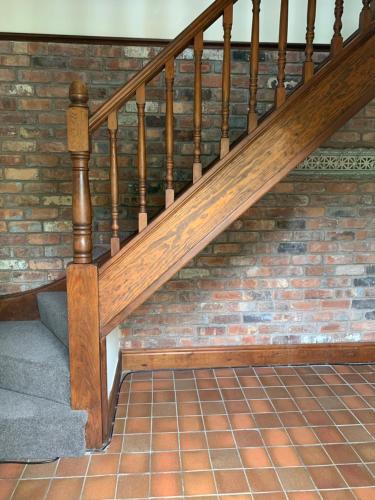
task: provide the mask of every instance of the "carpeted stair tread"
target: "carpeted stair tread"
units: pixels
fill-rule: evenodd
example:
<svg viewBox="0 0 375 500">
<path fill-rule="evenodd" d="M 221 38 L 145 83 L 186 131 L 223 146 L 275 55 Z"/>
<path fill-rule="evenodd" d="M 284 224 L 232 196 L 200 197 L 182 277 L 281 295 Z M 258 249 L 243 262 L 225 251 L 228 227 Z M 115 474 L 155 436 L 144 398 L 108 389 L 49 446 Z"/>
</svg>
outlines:
<svg viewBox="0 0 375 500">
<path fill-rule="evenodd" d="M 86 411 L 73 411 L 68 404 L 61 404 L 49 400 L 2 389 L 0 389 L 0 460 L 41 460 L 54 458 L 60 456 L 74 456 L 83 454 L 85 450 L 85 443 L 84 430 L 87 418 Z"/>
<path fill-rule="evenodd" d="M 67 296 L 66 292 L 42 292 L 37 295 L 40 317 L 43 324 L 49 328 L 68 348 L 67 310 Z"/>
<path fill-rule="evenodd" d="M 70 385 L 68 351 L 65 345 L 40 321 L 10 321 L 8 322 L 0 322 L 0 388 L 40 397 L 63 403 L 70 404 Z"/>
</svg>

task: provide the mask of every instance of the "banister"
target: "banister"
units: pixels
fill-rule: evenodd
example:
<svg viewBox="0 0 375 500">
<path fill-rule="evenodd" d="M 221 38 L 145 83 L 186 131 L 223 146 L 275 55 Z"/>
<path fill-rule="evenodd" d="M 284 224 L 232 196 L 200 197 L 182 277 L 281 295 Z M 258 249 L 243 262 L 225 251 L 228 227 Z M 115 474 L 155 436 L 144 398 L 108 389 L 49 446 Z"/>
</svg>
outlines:
<svg viewBox="0 0 375 500">
<path fill-rule="evenodd" d="M 188 46 L 199 33 L 205 30 L 218 19 L 228 5 L 236 3 L 238 0 L 217 0 L 212 4 L 184 30 L 138 73 L 129 81 L 117 90 L 107 101 L 103 103 L 89 119 L 89 132 L 92 133 L 108 118 L 109 114 L 118 109 L 131 97 L 133 96 L 140 85 L 145 85 L 161 71 L 169 60 L 175 57 Z"/>
</svg>

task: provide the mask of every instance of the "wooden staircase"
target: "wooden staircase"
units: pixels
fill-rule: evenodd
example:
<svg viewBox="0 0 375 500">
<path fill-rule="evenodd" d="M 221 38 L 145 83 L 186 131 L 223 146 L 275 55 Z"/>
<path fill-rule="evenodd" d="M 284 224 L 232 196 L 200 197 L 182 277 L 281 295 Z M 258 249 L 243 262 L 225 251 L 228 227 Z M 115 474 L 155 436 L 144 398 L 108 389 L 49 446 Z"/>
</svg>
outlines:
<svg viewBox="0 0 375 500">
<path fill-rule="evenodd" d="M 251 38 L 248 126 L 243 138 L 231 149 L 229 141 L 229 126 L 231 59 L 231 31 L 234 0 L 216 0 L 183 32 L 93 114 L 89 113 L 87 88 L 82 82 L 73 82 L 70 89 L 71 104 L 68 110 L 68 144 L 73 166 L 73 206 L 74 262 L 68 267 L 67 278 L 69 341 L 72 394 L 72 408 L 89 410 L 86 438 L 88 447 L 100 447 L 108 436 L 111 411 L 107 395 L 106 336 L 126 317 L 221 232 L 311 153 L 346 121 L 375 96 L 375 44 L 374 1 L 363 0 L 358 30 L 344 43 L 341 33 L 344 0 L 332 0 L 335 16 L 330 55 L 318 69 L 314 68 L 313 49 L 316 0 L 308 0 L 305 58 L 302 83 L 290 96 L 286 96 L 285 83 L 288 18 L 288 0 L 281 0 L 278 54 L 278 70 L 274 109 L 264 117 L 257 116 L 260 0 L 253 0 L 253 19 Z M 223 20 L 224 42 L 222 82 L 222 116 L 220 158 L 203 176 L 201 159 L 202 141 L 202 86 L 201 65 L 204 31 L 222 16 Z M 174 184 L 173 89 L 175 58 L 192 43 L 194 50 L 195 67 L 194 80 L 194 157 L 192 162 L 193 184 L 175 200 Z M 119 199 L 117 145 L 118 113 L 128 100 L 135 96 L 138 113 L 139 234 L 122 244 L 119 237 Z M 164 70 L 166 85 L 166 179 L 165 210 L 151 222 L 147 219 L 147 168 L 145 122 L 145 87 L 152 79 Z M 106 123 L 109 135 L 112 208 L 112 233 L 110 254 L 99 263 L 94 263 L 92 256 L 92 212 L 89 182 L 89 162 L 93 132 Z"/>
</svg>

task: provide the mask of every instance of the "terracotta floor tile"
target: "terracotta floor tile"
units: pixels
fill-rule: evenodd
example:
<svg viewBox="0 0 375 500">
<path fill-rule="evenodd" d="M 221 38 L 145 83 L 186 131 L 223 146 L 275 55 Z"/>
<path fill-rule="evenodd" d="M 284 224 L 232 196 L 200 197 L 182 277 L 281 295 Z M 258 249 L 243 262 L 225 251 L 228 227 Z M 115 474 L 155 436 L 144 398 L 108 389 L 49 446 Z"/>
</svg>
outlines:
<svg viewBox="0 0 375 500">
<path fill-rule="evenodd" d="M 180 471 L 180 465 L 179 456 L 178 452 L 158 452 L 152 454 L 151 459 L 151 473 L 170 472 Z"/>
<path fill-rule="evenodd" d="M 265 389 L 267 393 L 269 398 L 273 400 L 275 398 L 287 398 L 289 397 L 289 393 L 288 392 L 285 388 L 281 387 L 269 387 Z"/>
<path fill-rule="evenodd" d="M 120 475 L 118 479 L 117 492 L 116 498 L 127 499 L 141 498 L 148 499 L 149 497 L 150 477 L 147 473 L 146 475 Z"/>
<path fill-rule="evenodd" d="M 151 415 L 152 405 L 150 404 L 133 404 L 128 406 L 127 416 L 131 418 L 138 417 L 150 417 Z M 120 415 L 117 411 L 117 417 L 121 416 Z"/>
<path fill-rule="evenodd" d="M 301 413 L 297 412 L 289 412 L 287 413 L 280 413 L 279 416 L 281 421 L 284 426 L 295 427 L 301 427 L 306 426 L 306 418 Z"/>
<path fill-rule="evenodd" d="M 202 402 L 201 404 L 202 410 L 202 414 L 205 415 L 217 415 L 224 414 L 226 413 L 226 409 L 223 402 Z M 247 407 L 247 411 L 248 413 L 248 409 Z"/>
<path fill-rule="evenodd" d="M 277 412 L 281 412 L 298 411 L 298 407 L 297 406 L 293 400 L 288 398 L 281 399 L 273 398 L 272 403 L 275 408 Z"/>
<path fill-rule="evenodd" d="M 208 451 L 204 450 L 196 450 L 192 451 L 183 451 L 181 454 L 182 468 L 184 471 L 205 470 L 211 469 L 210 459 Z"/>
<path fill-rule="evenodd" d="M 197 379 L 196 382 L 197 387 L 201 390 L 208 389 L 217 389 L 218 387 L 216 380 L 212 379 Z"/>
<path fill-rule="evenodd" d="M 129 435 L 124 437 L 123 446 L 123 452 L 147 452 L 150 450 L 151 442 L 151 434 L 140 434 L 138 435 Z"/>
<path fill-rule="evenodd" d="M 231 432 L 227 431 L 213 431 L 207 433 L 207 440 L 209 449 L 224 448 L 235 448 L 235 443 Z"/>
<path fill-rule="evenodd" d="M 268 451 L 271 457 L 271 459 L 275 467 L 290 467 L 302 465 L 301 461 L 298 455 L 295 450 L 292 446 L 284 446 L 280 447 L 269 447 Z"/>
<path fill-rule="evenodd" d="M 263 413 L 274 412 L 274 408 L 271 404 L 271 402 L 265 399 L 257 399 L 259 400 L 255 400 L 249 401 L 249 405 L 252 412 L 255 413 Z"/>
<path fill-rule="evenodd" d="M 57 468 L 55 472 L 55 476 L 58 477 L 84 476 L 86 473 L 89 461 L 90 456 L 83 456 L 81 457 L 69 457 L 60 459 Z"/>
<path fill-rule="evenodd" d="M 361 461 L 360 459 L 351 446 L 347 444 L 333 444 L 331 445 L 325 445 L 324 448 L 325 450 L 331 458 L 334 464 L 357 463 Z"/>
<path fill-rule="evenodd" d="M 317 500 L 321 498 L 318 493 L 317 493 L 313 491 L 302 491 L 300 492 L 289 492 L 288 495 L 288 500 Z"/>
<path fill-rule="evenodd" d="M 375 487 L 370 487 L 372 488 L 357 488 L 352 491 L 355 493 L 356 497 L 357 500 L 375 500 Z"/>
<path fill-rule="evenodd" d="M 260 433 L 256 430 L 238 430 L 233 432 L 235 439 L 238 447 L 258 447 L 262 446 L 262 442 Z"/>
<path fill-rule="evenodd" d="M 120 455 L 116 454 L 101 455 L 92 455 L 87 474 L 88 476 L 116 474 L 117 473 Z"/>
<path fill-rule="evenodd" d="M 114 498 L 115 494 L 116 482 L 117 479 L 115 475 L 108 476 L 95 476 L 86 478 L 82 495 L 82 500 L 99 500 L 111 498 Z"/>
<path fill-rule="evenodd" d="M 347 410 L 338 410 L 336 411 L 329 411 L 328 414 L 332 421 L 337 425 L 349 425 L 358 424 L 358 420 L 354 417 L 352 413 Z"/>
<path fill-rule="evenodd" d="M 156 418 L 153 418 L 152 428 L 153 432 L 154 433 L 175 432 L 177 432 L 178 427 L 177 422 L 177 417 L 160 417 Z"/>
<path fill-rule="evenodd" d="M 320 492 L 323 499 L 326 500 L 352 500 L 356 498 L 350 489 L 340 489 L 338 490 L 325 490 Z"/>
<path fill-rule="evenodd" d="M 257 493 L 253 494 L 253 499 L 256 500 L 286 500 L 287 497 L 286 497 L 284 493 L 280 492 L 270 492 L 266 493 Z"/>
<path fill-rule="evenodd" d="M 302 460 L 303 464 L 308 465 L 325 465 L 332 464 L 331 460 L 327 453 L 325 452 L 323 447 L 318 445 L 319 446 L 298 446 L 296 449 Z"/>
<path fill-rule="evenodd" d="M 204 427 L 203 424 L 203 420 L 201 416 L 183 416 L 178 419 L 178 427 L 180 432 L 187 432 L 202 431 Z"/>
<path fill-rule="evenodd" d="M 170 416 L 172 417 L 176 416 L 176 412 L 177 412 L 175 403 L 158 403 L 152 405 L 152 413 L 153 417 L 166 417 Z"/>
<path fill-rule="evenodd" d="M 314 487 L 309 474 L 303 467 L 291 467 L 289 468 L 283 468 L 277 469 L 277 472 L 285 491 L 292 491 L 307 490 L 314 489 Z"/>
<path fill-rule="evenodd" d="M 246 401 L 226 401 L 225 404 L 226 409 L 228 414 L 241 413 L 249 413 L 250 411 L 249 407 Z"/>
<path fill-rule="evenodd" d="M 204 424 L 207 431 L 222 430 L 227 430 L 230 428 L 230 424 L 228 419 L 226 415 L 208 415 L 204 416 Z M 246 417 L 248 415 L 242 414 Z"/>
<path fill-rule="evenodd" d="M 21 477 L 23 471 L 25 467 L 25 465 L 23 464 L 11 463 L 2 463 L 4 464 L 0 464 L 0 478 L 3 479 L 8 479 L 17 478 Z"/>
<path fill-rule="evenodd" d="M 111 441 L 105 451 L 107 453 L 120 453 L 122 450 L 123 443 L 124 437 L 123 435 L 113 435 Z"/>
<path fill-rule="evenodd" d="M 259 447 L 255 447 L 251 448 L 243 448 L 239 449 L 243 464 L 245 468 L 255 468 L 270 467 L 271 463 L 268 455 L 266 452 L 265 448 Z"/>
<path fill-rule="evenodd" d="M 58 461 L 42 464 L 30 464 L 26 466 L 23 472 L 22 477 L 24 479 L 48 478 L 54 476 L 55 471 L 57 467 Z"/>
<path fill-rule="evenodd" d="M 250 401 L 256 399 L 266 399 L 267 395 L 264 389 L 260 388 L 245 388 L 244 387 L 243 392 L 246 398 Z"/>
<path fill-rule="evenodd" d="M 375 486 L 375 480 L 368 470 L 364 465 L 360 464 L 346 464 L 344 465 L 339 465 L 338 467 L 339 471 L 342 475 L 347 483 L 350 487 L 369 486 Z"/>
<path fill-rule="evenodd" d="M 180 447 L 182 450 L 205 449 L 207 449 L 207 444 L 205 434 L 202 432 L 195 433 L 185 433 L 180 435 Z"/>
<path fill-rule="evenodd" d="M 242 429 L 251 429 L 255 427 L 256 425 L 254 419 L 251 415 L 246 414 L 242 413 L 244 414 L 233 414 L 229 415 L 229 418 L 232 428 L 241 430 Z"/>
<path fill-rule="evenodd" d="M 340 443 L 345 442 L 345 439 L 342 435 L 335 427 L 331 426 L 326 426 L 328 427 L 314 427 L 314 431 L 319 439 L 321 443 L 326 444 L 336 443 Z"/>
<path fill-rule="evenodd" d="M 357 452 L 364 462 L 375 462 L 375 444 L 372 440 L 371 442 L 361 444 L 353 445 L 354 450 Z"/>
<path fill-rule="evenodd" d="M 54 500 L 79 499 L 83 485 L 84 479 L 80 477 L 74 478 L 67 478 L 53 479 L 50 486 L 47 497 L 47 500 Z"/>
<path fill-rule="evenodd" d="M 272 469 L 250 469 L 245 471 L 251 488 L 251 491 L 256 492 L 267 492 L 282 491 L 282 487 L 274 470 Z"/>
<path fill-rule="evenodd" d="M 322 411 L 308 411 L 303 414 L 305 414 L 305 418 L 308 424 L 312 426 L 328 426 L 333 425 L 333 423 L 329 416 L 326 412 Z"/>
<path fill-rule="evenodd" d="M 159 380 L 154 380 L 153 385 L 153 390 L 156 391 L 169 390 L 173 390 L 174 388 L 174 384 L 173 380 L 161 379 L 157 379 Z"/>
<path fill-rule="evenodd" d="M 0 500 L 8 500 L 10 499 L 15 488 L 17 484 L 17 480 L 15 479 L 0 479 Z"/>
<path fill-rule="evenodd" d="M 151 421 L 150 418 L 128 418 L 126 422 L 125 429 L 125 433 L 128 434 L 136 433 L 138 434 L 142 434 L 150 432 L 151 425 Z"/>
<path fill-rule="evenodd" d="M 243 388 L 258 387 L 261 385 L 257 377 L 253 376 L 239 376 L 238 378 L 240 383 Z"/>
<path fill-rule="evenodd" d="M 176 400 L 179 402 L 192 402 L 197 401 L 199 400 L 198 393 L 196 390 L 191 390 L 187 391 L 178 391 L 176 394 Z"/>
<path fill-rule="evenodd" d="M 360 425 L 355 425 L 353 426 L 341 426 L 339 427 L 340 431 L 345 437 L 348 442 L 356 443 L 357 442 L 364 442 L 371 441 L 372 439 L 370 434 Z"/>
<path fill-rule="evenodd" d="M 210 471 L 206 471 L 202 472 L 184 472 L 183 477 L 184 489 L 185 495 L 211 495 L 216 493 L 216 490 L 213 473 Z"/>
<path fill-rule="evenodd" d="M 287 432 L 283 429 L 279 428 L 273 429 L 262 429 L 261 434 L 266 445 L 271 446 L 277 446 L 288 445 L 291 441 Z"/>
<path fill-rule="evenodd" d="M 12 500 L 40 500 L 44 498 L 47 492 L 50 483 L 50 479 L 29 479 L 25 480 L 20 480 L 12 496 Z"/>
<path fill-rule="evenodd" d="M 152 393 L 150 392 L 132 392 L 130 395 L 129 403 L 134 404 L 144 404 L 151 403 L 152 401 Z M 173 391 L 172 394 L 174 395 Z"/>
<path fill-rule="evenodd" d="M 224 378 L 218 378 L 217 381 L 218 385 L 221 389 L 232 388 L 239 388 L 239 384 L 236 378 L 234 377 L 228 377 Z"/>
<path fill-rule="evenodd" d="M 188 415 L 200 415 L 201 412 L 199 403 L 195 402 L 192 402 L 188 403 L 178 403 L 177 408 L 178 414 L 179 416 Z"/>
<path fill-rule="evenodd" d="M 249 492 L 249 487 L 246 478 L 245 473 L 241 470 L 233 470 L 229 471 L 225 470 L 220 470 L 214 472 L 215 477 L 218 491 L 218 493 L 222 494 L 237 493 L 245 493 Z"/>
<path fill-rule="evenodd" d="M 307 387 L 303 386 L 291 386 L 293 387 L 288 387 L 288 391 L 291 396 L 298 399 L 299 398 L 310 398 L 312 397 L 312 393 Z M 296 401 L 296 402 L 298 406 L 298 401 Z"/>
<path fill-rule="evenodd" d="M 178 496 L 182 494 L 182 479 L 180 473 L 166 473 L 162 474 L 151 474 L 151 496 L 163 498 L 173 496 Z"/>
<path fill-rule="evenodd" d="M 263 413 L 259 414 L 254 414 L 255 421 L 258 427 L 261 428 L 275 428 L 282 427 L 282 424 L 278 416 L 274 413 Z M 280 416 L 284 415 L 286 415 L 281 413 Z"/>
<path fill-rule="evenodd" d="M 200 401 L 207 401 L 205 402 L 212 401 L 222 401 L 222 399 L 221 394 L 219 390 L 199 390 L 199 397 Z"/>
<path fill-rule="evenodd" d="M 150 455 L 147 453 L 125 453 L 121 455 L 120 461 L 119 472 L 120 474 L 127 473 L 148 473 L 150 466 L 149 461 L 150 463 Z"/>
<path fill-rule="evenodd" d="M 323 467 L 319 466 L 317 467 L 309 467 L 309 472 L 317 488 L 322 489 L 326 489 L 345 488 L 346 484 L 334 466 L 325 466 Z"/>
<path fill-rule="evenodd" d="M 234 469 L 242 468 L 241 461 L 237 449 L 217 449 L 210 451 L 210 456 L 213 469 L 231 469 L 236 468 Z"/>
<path fill-rule="evenodd" d="M 153 394 L 153 402 L 156 403 L 160 403 L 175 402 L 175 392 L 173 391 L 158 391 Z M 151 402 L 151 401 L 152 400 L 148 401 Z"/>
<path fill-rule="evenodd" d="M 178 437 L 177 433 L 161 433 L 159 434 L 153 434 L 152 439 L 152 451 L 159 451 L 178 450 Z"/>
</svg>

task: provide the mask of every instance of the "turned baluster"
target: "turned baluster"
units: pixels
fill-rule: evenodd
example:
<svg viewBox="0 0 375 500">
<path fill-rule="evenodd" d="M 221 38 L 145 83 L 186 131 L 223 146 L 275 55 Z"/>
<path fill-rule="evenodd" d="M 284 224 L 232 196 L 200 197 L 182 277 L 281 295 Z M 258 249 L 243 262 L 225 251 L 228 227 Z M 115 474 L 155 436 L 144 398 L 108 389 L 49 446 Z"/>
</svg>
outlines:
<svg viewBox="0 0 375 500">
<path fill-rule="evenodd" d="M 233 4 L 231 4 L 224 9 L 223 21 L 224 37 L 224 51 L 223 60 L 222 83 L 222 131 L 220 147 L 220 158 L 223 158 L 229 151 L 229 115 L 230 93 L 231 77 L 230 73 L 231 67 L 231 34 L 233 15 Z"/>
<path fill-rule="evenodd" d="M 287 46 L 288 18 L 288 0 L 281 0 L 279 31 L 278 58 L 278 82 L 276 90 L 276 97 L 275 102 L 277 108 L 284 103 L 286 98 L 285 79 L 286 52 Z"/>
<path fill-rule="evenodd" d="M 335 8 L 334 12 L 335 18 L 334 27 L 333 25 L 334 33 L 331 43 L 331 55 L 333 56 L 337 54 L 343 47 L 343 38 L 341 33 L 342 25 L 342 18 L 344 6 L 344 0 L 335 0 Z"/>
<path fill-rule="evenodd" d="M 304 68 L 303 70 L 304 82 L 306 82 L 313 76 L 314 72 L 314 64 L 312 59 L 313 51 L 314 30 L 315 26 L 316 6 L 316 0 L 308 0 L 307 17 L 306 41 L 305 56 Z"/>
<path fill-rule="evenodd" d="M 86 85 L 80 81 L 73 81 L 69 90 L 69 96 L 71 102 L 67 112 L 67 128 L 68 150 L 70 151 L 72 160 L 72 211 L 73 233 L 73 261 L 77 264 L 88 264 L 92 262 L 92 212 L 89 181 L 89 166 L 90 150 L 88 120 L 88 94 Z"/>
<path fill-rule="evenodd" d="M 371 2 L 371 0 L 362 0 L 363 6 L 362 10 L 360 14 L 359 25 L 359 30 L 362 32 L 366 31 L 369 27 L 372 21 L 372 14 L 370 6 Z"/>
<path fill-rule="evenodd" d="M 173 171 L 174 165 L 174 156 L 173 152 L 174 146 L 173 109 L 173 93 L 174 71 L 174 59 L 170 59 L 166 64 L 165 69 L 166 93 L 166 193 L 165 204 L 166 208 L 171 205 L 174 201 Z"/>
<path fill-rule="evenodd" d="M 118 123 L 117 112 L 115 111 L 108 116 L 108 129 L 110 144 L 110 172 L 111 194 L 112 223 L 111 230 L 112 228 L 111 245 L 111 256 L 115 255 L 120 250 L 119 225 L 119 197 L 118 174 L 117 149 L 117 139 Z"/>
<path fill-rule="evenodd" d="M 136 90 L 136 101 L 138 113 L 138 166 L 139 188 L 139 204 L 138 227 L 140 233 L 147 225 L 146 196 L 147 198 L 146 179 L 146 148 L 145 125 L 145 85 L 143 84 Z"/>
<path fill-rule="evenodd" d="M 251 41 L 250 64 L 250 76 L 249 99 L 248 124 L 248 134 L 257 127 L 258 120 L 256 110 L 256 101 L 258 77 L 259 47 L 259 24 L 260 4 L 261 0 L 252 0 L 253 4 L 253 11 L 252 30 Z"/>
<path fill-rule="evenodd" d="M 194 130 L 193 134 L 194 140 L 194 149 L 193 172 L 193 183 L 200 179 L 202 175 L 201 150 L 201 135 L 202 113 L 202 83 L 201 68 L 203 48 L 203 31 L 194 37 L 194 55 L 195 63 L 194 86 Z"/>
</svg>

